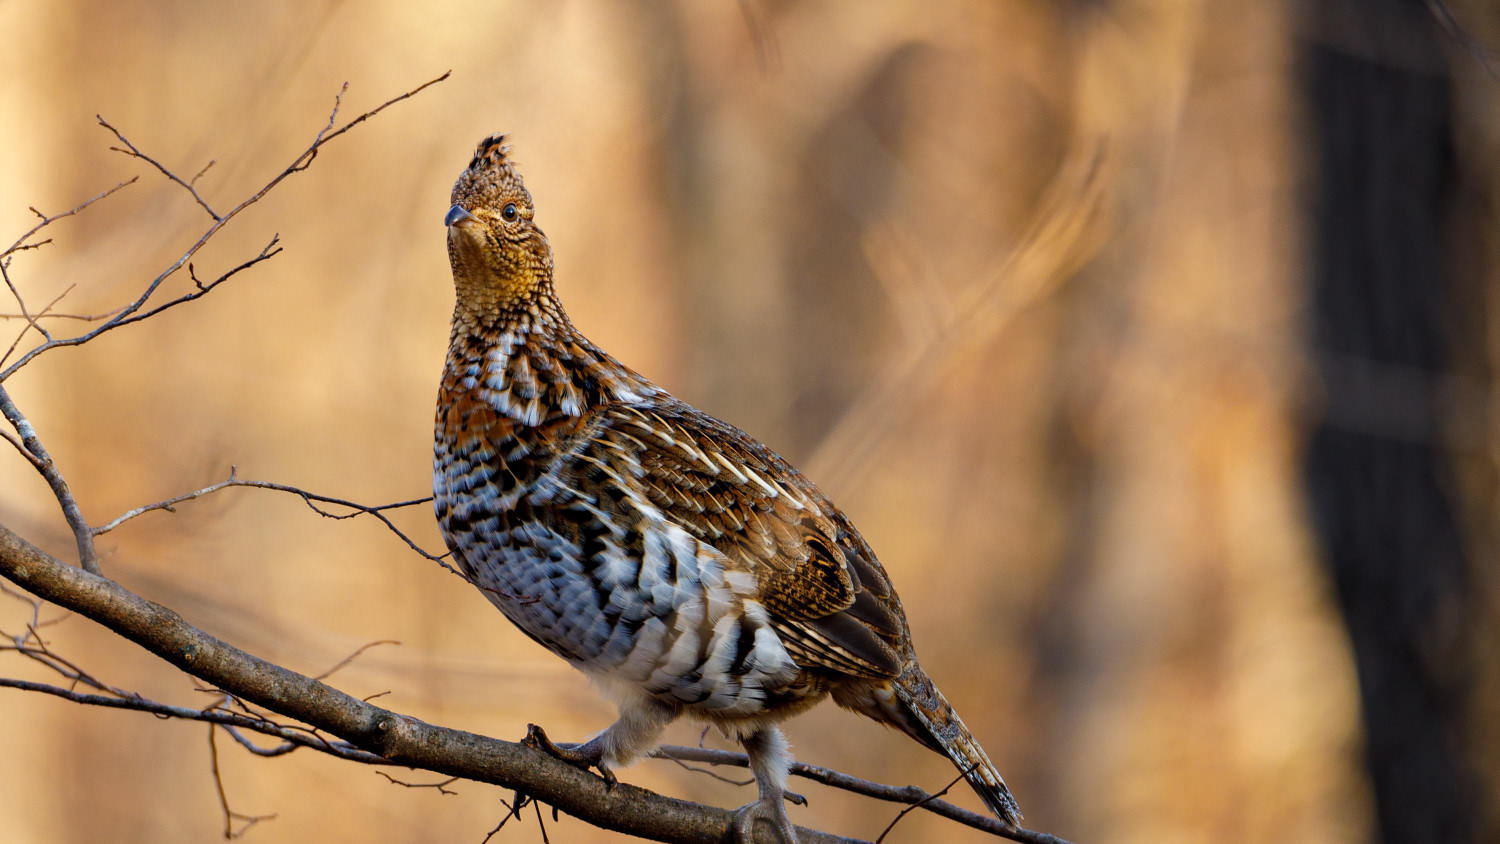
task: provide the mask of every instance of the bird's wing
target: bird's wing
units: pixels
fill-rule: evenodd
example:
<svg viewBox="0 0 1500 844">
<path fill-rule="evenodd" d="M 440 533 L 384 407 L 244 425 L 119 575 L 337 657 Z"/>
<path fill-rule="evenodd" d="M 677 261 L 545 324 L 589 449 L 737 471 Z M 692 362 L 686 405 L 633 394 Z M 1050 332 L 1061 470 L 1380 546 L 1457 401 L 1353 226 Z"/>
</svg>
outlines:
<svg viewBox="0 0 1500 844">
<path fill-rule="evenodd" d="M 818 490 L 775 453 L 736 428 L 674 401 L 649 407 L 614 405 L 607 410 L 608 423 L 594 433 L 610 450 L 633 454 L 638 484 L 652 504 L 699 540 L 721 551 L 731 566 L 755 573 L 761 601 L 790 656 L 804 669 L 821 669 L 859 677 L 884 678 L 898 675 L 909 636 L 899 600 L 875 555 L 845 517 Z"/>
</svg>

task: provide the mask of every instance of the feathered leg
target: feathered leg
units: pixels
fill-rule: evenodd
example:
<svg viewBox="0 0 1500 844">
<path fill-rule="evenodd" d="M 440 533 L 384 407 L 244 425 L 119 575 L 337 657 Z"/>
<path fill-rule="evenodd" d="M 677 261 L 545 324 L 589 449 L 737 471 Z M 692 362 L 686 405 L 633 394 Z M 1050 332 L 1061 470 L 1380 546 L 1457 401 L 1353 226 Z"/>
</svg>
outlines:
<svg viewBox="0 0 1500 844">
<path fill-rule="evenodd" d="M 787 741 L 777 726 L 764 726 L 741 739 L 759 790 L 759 800 L 741 807 L 736 813 L 734 826 L 737 841 L 752 843 L 755 823 L 762 820 L 768 823 L 782 840 L 782 844 L 797 844 L 797 837 L 784 805 L 788 794 L 785 787 L 792 758 Z"/>
<path fill-rule="evenodd" d="M 586 742 L 575 745 L 558 745 L 552 742 L 538 725 L 530 725 L 526 741 L 532 745 L 576 766 L 597 768 L 610 788 L 617 782 L 613 770 L 631 763 L 635 758 L 654 749 L 661 732 L 679 713 L 678 709 L 648 696 L 643 695 L 619 702 L 619 720 Z"/>
</svg>

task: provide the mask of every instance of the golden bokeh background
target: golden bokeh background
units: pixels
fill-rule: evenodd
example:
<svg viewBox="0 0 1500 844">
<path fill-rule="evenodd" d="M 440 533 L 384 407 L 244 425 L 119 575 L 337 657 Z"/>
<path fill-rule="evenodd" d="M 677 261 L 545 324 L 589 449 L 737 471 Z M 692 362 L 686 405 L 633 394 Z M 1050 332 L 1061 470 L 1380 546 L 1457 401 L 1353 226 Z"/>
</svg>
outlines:
<svg viewBox="0 0 1500 844">
<path fill-rule="evenodd" d="M 452 78 L 345 135 L 215 238 L 194 261 L 200 278 L 219 274 L 279 235 L 286 251 L 198 302 L 35 362 L 6 384 L 62 465 L 91 522 L 238 473 L 375 504 L 429 494 L 432 408 L 453 299 L 441 225 L 450 186 L 480 136 L 507 130 L 556 252 L 559 294 L 584 333 L 682 398 L 751 432 L 804 468 L 858 523 L 900 588 L 923 662 L 998 762 L 1035 827 L 1083 842 L 1359 842 L 1373 839 L 1354 666 L 1308 520 L 1297 460 L 1308 421 L 1301 282 L 1303 157 L 1292 66 L 1299 25 L 1285 5 L 1254 0 L 917 0 L 874 3 L 342 2 L 243 4 L 65 0 L 2 3 L 0 231 L 20 234 L 36 207 L 55 213 L 137 173 L 141 181 L 51 231 L 55 244 L 17 257 L 10 273 L 34 308 L 74 286 L 58 309 L 90 314 L 123 304 L 195 240 L 209 220 L 184 192 L 110 146 L 96 112 L 183 176 L 216 161 L 197 185 L 222 210 L 254 191 L 309 144 L 345 80 L 344 119 L 451 68 Z M 614 714 L 581 676 L 525 638 L 469 586 L 413 554 L 372 520 L 324 521 L 290 495 L 233 489 L 129 524 L 102 539 L 105 573 L 237 646 L 305 673 L 319 673 L 368 641 L 390 639 L 332 677 L 339 688 L 431 722 L 516 740 L 534 720 L 560 739 L 586 736 Z M 0 842 L 209 841 L 222 833 L 204 727 L 0 689 Z M 249 831 L 245 841 L 478 842 L 503 814 L 500 789 L 460 783 L 457 797 L 395 787 L 368 769 L 302 753 L 261 760 L 220 739 L 222 778 L 235 811 L 279 816 Z M 788 726 L 798 758 L 886 782 L 941 788 L 953 775 L 945 759 L 827 704 Z M 83 619 L 46 628 L 51 645 L 109 683 L 186 706 L 209 702 L 190 679 Z M 6 448 L 0 452 L 0 521 L 64 556 L 72 545 L 45 484 Z M 807 783 L 796 822 L 873 839 L 898 810 Z M 651 760 L 623 778 L 688 799 L 735 807 L 752 792 Z M 915 812 L 890 840 L 963 842 L 993 839 Z M 548 816 L 551 841 L 614 841 L 617 836 Z M 428 549 L 441 547 L 428 507 L 396 517 Z M 0 595 L 0 629 L 15 632 L 26 608 Z M 530 814 L 494 840 L 541 840 Z M 0 674 L 48 679 L 10 655 Z M 699 728 L 683 722 L 668 740 L 693 744 Z"/>
</svg>

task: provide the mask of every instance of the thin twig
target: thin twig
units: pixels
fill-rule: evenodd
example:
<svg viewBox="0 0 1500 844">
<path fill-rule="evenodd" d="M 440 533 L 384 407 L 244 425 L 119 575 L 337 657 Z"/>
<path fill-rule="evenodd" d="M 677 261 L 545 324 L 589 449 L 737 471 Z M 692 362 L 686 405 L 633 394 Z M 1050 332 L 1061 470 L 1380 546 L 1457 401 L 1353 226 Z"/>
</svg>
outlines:
<svg viewBox="0 0 1500 844">
<path fill-rule="evenodd" d="M 42 602 L 33 596 L 13 589 L 4 583 L 0 581 L 0 594 L 4 594 L 30 606 L 32 610 L 31 626 L 35 627 L 39 618 Z"/>
<path fill-rule="evenodd" d="M 83 705 L 143 712 L 161 717 L 203 722 L 249 730 L 344 759 L 365 764 L 390 764 L 386 759 L 343 742 L 318 742 L 289 725 L 263 722 L 251 717 L 219 709 L 203 710 L 166 704 L 137 696 L 125 698 L 102 694 L 80 692 L 50 684 L 4 677 L 0 677 L 0 687 L 45 694 Z"/>
<path fill-rule="evenodd" d="M 200 688 L 196 691 L 210 692 L 219 695 L 219 700 L 202 708 L 201 712 L 225 712 L 249 719 L 250 723 L 260 725 L 261 731 L 291 740 L 290 736 L 297 736 L 299 745 L 326 751 L 333 749 L 338 743 L 329 740 L 315 729 L 293 723 L 278 722 L 270 716 L 256 709 L 240 697 L 220 689 L 210 689 Z M 225 704 L 233 704 L 239 711 L 237 712 L 225 708 Z"/>
<path fill-rule="evenodd" d="M 35 468 L 41 470 L 46 466 L 40 459 L 27 450 L 25 446 L 13 435 L 7 431 L 0 429 L 0 436 L 15 447 L 22 456 L 32 463 Z"/>
<path fill-rule="evenodd" d="M 357 502 L 312 493 L 297 487 L 271 482 L 239 479 L 232 465 L 229 477 L 224 481 L 171 498 L 135 508 L 96 528 L 90 529 L 95 537 L 108 533 L 128 521 L 151 511 L 175 512 L 174 505 L 232 487 L 245 487 L 285 492 L 299 496 L 308 507 L 321 516 L 336 520 L 344 520 L 360 515 L 371 515 L 404 542 L 407 546 L 427 560 L 437 563 L 450 573 L 486 592 L 492 593 L 520 603 L 531 603 L 539 599 L 535 596 L 514 594 L 476 581 L 446 561 L 452 552 L 435 555 L 420 546 L 384 515 L 384 511 L 429 503 L 432 499 L 428 497 L 375 506 L 362 505 Z M 314 502 L 349 508 L 350 513 L 335 513 L 319 507 Z"/>
<path fill-rule="evenodd" d="M 117 328 L 147 319 L 171 308 L 200 298 L 234 276 L 276 256 L 283 250 L 279 243 L 279 234 L 274 234 L 265 247 L 256 255 L 231 268 L 209 282 L 200 282 L 195 279 L 195 289 L 140 313 L 125 313 L 134 310 L 134 305 L 128 305 L 121 309 L 103 326 L 89 334 L 96 335 L 112 328 Z M 55 340 L 43 345 L 58 347 L 66 345 L 79 345 L 65 340 Z M 17 360 L 17 366 L 9 367 L 6 372 L 18 368 L 25 358 Z"/>
<path fill-rule="evenodd" d="M 267 758 L 275 757 L 288 754 L 303 746 L 288 741 L 284 741 L 274 747 L 264 748 L 252 742 L 235 727 L 226 725 L 222 728 L 239 744 L 246 750 L 254 755 Z"/>
<path fill-rule="evenodd" d="M 20 315 L 27 323 L 28 328 L 35 327 L 35 320 L 28 311 L 22 296 L 10 277 L 8 271 L 10 263 L 10 258 L 0 258 L 0 276 L 16 301 L 20 310 Z M 11 347 L 12 351 L 21 338 L 25 336 L 26 330 L 23 330 Z M 10 356 L 8 350 L 6 357 Z"/>
<path fill-rule="evenodd" d="M 38 312 L 30 317 L 29 322 L 32 328 L 40 333 L 47 340 L 51 340 L 51 335 L 45 327 L 40 324 L 39 320 L 47 316 L 57 304 L 77 287 L 76 283 L 70 285 L 50 301 Z"/>
<path fill-rule="evenodd" d="M 51 341 L 52 334 L 41 324 L 40 320 L 49 316 L 54 307 L 77 286 L 76 283 L 70 285 L 54 298 L 36 314 L 27 313 L 24 304 L 21 305 L 23 312 L 17 316 L 26 320 L 27 324 L 18 334 L 15 339 L 0 358 L 0 367 L 9 358 L 30 329 L 40 333 L 44 341 Z M 4 276 L 5 282 L 20 303 L 21 299 L 8 274 L 8 260 L 0 260 L 0 275 Z"/>
<path fill-rule="evenodd" d="M 907 806 L 902 809 L 898 813 L 875 840 L 874 844 L 882 844 L 890 833 L 905 816 L 914 810 L 922 807 L 936 800 L 946 793 L 955 785 L 976 768 L 978 763 L 975 763 L 952 780 L 941 790 L 919 802 Z"/>
<path fill-rule="evenodd" d="M 230 840 L 241 837 L 251 828 L 262 821 L 274 819 L 277 814 L 261 815 L 248 815 L 233 811 L 229 805 L 218 762 L 218 754 L 215 736 L 216 729 L 215 725 L 209 725 L 208 732 L 212 774 L 224 819 L 224 838 Z M 232 827 L 235 820 L 243 821 L 244 825 L 237 831 Z"/>
<path fill-rule="evenodd" d="M 444 795 L 457 795 L 458 792 L 445 788 L 461 778 L 456 776 L 434 783 L 413 783 L 400 780 L 381 770 L 374 771 L 393 784 L 412 789 L 434 789 Z"/>
<path fill-rule="evenodd" d="M 150 156 L 142 152 L 117 129 L 100 115 L 95 115 L 99 125 L 110 131 L 125 148 L 111 146 L 109 149 L 147 162 L 167 178 L 187 191 L 215 222 L 223 220 L 202 197 L 197 191 L 193 184 L 208 168 L 204 168 L 190 181 L 185 181 Z"/>
<path fill-rule="evenodd" d="M 45 318 L 49 319 L 70 320 L 90 322 L 95 322 L 112 317 L 120 312 L 124 306 L 120 306 L 98 314 L 54 313 L 39 313 L 31 317 L 37 320 Z M 26 315 L 18 313 L 0 313 L 0 319 L 25 319 Z"/>
<path fill-rule="evenodd" d="M 189 185 L 195 185 L 198 180 L 204 175 L 216 164 L 216 160 L 212 159 L 189 180 Z"/>
<path fill-rule="evenodd" d="M 541 833 L 543 844 L 550 844 L 543 817 L 540 811 L 540 802 L 533 798 L 532 802 Z"/>
<path fill-rule="evenodd" d="M 500 801 L 507 810 L 507 814 L 501 818 L 497 825 L 488 832 L 481 844 L 488 844 L 492 837 L 498 833 L 511 819 L 517 817 L 521 804 L 519 799 L 513 804 L 501 798 Z"/>
<path fill-rule="evenodd" d="M 753 776 L 746 779 L 735 779 L 718 773 L 708 768 L 697 766 L 671 756 L 662 757 L 668 759 L 682 768 L 691 772 L 703 774 L 725 783 L 741 787 L 754 784 L 755 780 Z"/>
<path fill-rule="evenodd" d="M 9 247 L 0 253 L 1 258 L 26 249 L 35 248 L 51 240 L 34 243 L 28 243 L 31 237 L 44 228 L 58 220 L 78 214 L 93 204 L 138 181 L 139 176 L 135 176 L 86 200 L 69 210 L 52 216 L 43 214 L 34 208 L 30 209 L 41 218 L 40 222 L 24 233 Z"/>
<path fill-rule="evenodd" d="M 365 505 L 352 501 L 318 494 L 293 486 L 271 482 L 240 479 L 236 475 L 236 467 L 231 467 L 230 476 L 225 480 L 191 492 L 135 508 L 96 528 L 90 528 L 94 536 L 101 536 L 117 528 L 124 523 L 151 511 L 175 512 L 174 506 L 230 487 L 243 487 L 272 490 L 297 495 L 313 511 L 326 518 L 342 520 L 361 515 L 372 515 L 421 556 L 456 572 L 447 562 L 444 555 L 434 555 L 419 546 L 385 515 L 384 511 L 429 503 L 432 497 L 409 500 L 376 506 Z M 335 513 L 316 506 L 320 503 L 349 508 L 350 513 Z"/>
<path fill-rule="evenodd" d="M 315 675 L 313 679 L 320 680 L 325 679 L 352 662 L 369 649 L 381 645 L 401 645 L 398 640 L 377 640 L 362 645 L 349 655 L 323 673 Z"/>
</svg>

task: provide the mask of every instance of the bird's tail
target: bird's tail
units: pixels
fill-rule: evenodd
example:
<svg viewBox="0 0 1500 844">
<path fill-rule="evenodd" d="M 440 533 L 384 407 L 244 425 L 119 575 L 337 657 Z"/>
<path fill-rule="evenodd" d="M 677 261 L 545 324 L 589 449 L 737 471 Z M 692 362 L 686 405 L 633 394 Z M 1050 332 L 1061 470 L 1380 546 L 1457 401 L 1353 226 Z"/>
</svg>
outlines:
<svg viewBox="0 0 1500 844">
<path fill-rule="evenodd" d="M 919 668 L 911 666 L 893 684 L 898 699 L 911 719 L 901 726 L 916 739 L 947 756 L 964 775 L 971 786 L 1000 820 L 1017 827 L 1022 816 L 1017 804 L 999 773 L 980 745 L 952 707 L 933 683 Z"/>
</svg>

